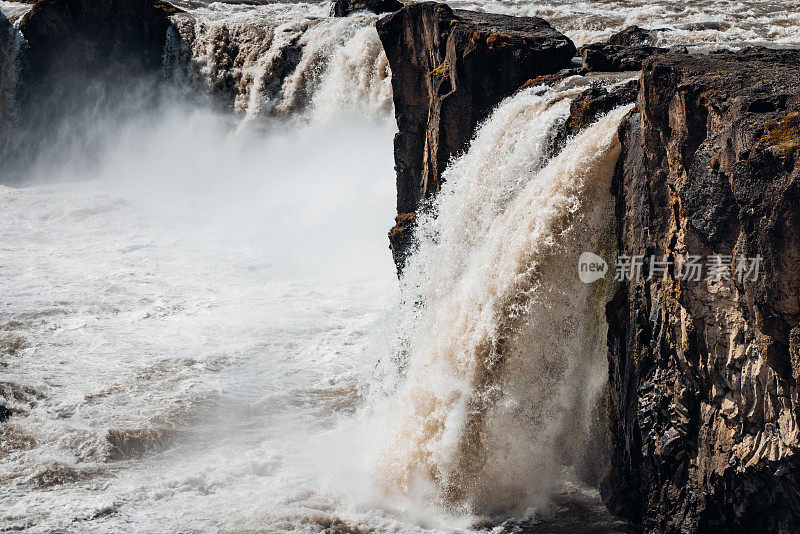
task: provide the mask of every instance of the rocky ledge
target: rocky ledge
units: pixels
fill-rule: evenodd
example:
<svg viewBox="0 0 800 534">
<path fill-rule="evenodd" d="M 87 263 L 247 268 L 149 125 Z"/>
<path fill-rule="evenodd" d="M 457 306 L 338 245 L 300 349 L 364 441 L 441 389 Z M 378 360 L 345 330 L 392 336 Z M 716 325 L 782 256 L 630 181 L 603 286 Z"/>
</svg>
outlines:
<svg viewBox="0 0 800 534">
<path fill-rule="evenodd" d="M 454 10 L 443 3 L 426 2 L 407 6 L 379 21 L 377 28 L 391 67 L 394 104 L 399 131 L 394 141 L 397 178 L 397 224 L 389 235 L 397 267 L 402 267 L 408 242 L 408 230 L 413 227 L 414 214 L 421 202 L 435 194 L 441 186 L 441 175 L 450 159 L 466 148 L 477 126 L 503 98 L 513 94 L 523 83 L 533 77 L 557 72 L 570 66 L 575 50 L 573 43 L 542 19 L 514 17 Z"/>
<path fill-rule="evenodd" d="M 800 52 L 753 49 L 740 52 L 700 55 L 666 54 L 644 61 L 637 109 L 621 128 L 623 147 L 615 183 L 619 254 L 645 256 L 642 278 L 624 281 L 608 307 L 611 416 L 614 446 L 613 467 L 601 490 L 611 510 L 640 524 L 646 532 L 796 532 L 800 519 L 800 473 L 798 469 L 798 384 L 800 377 L 800 142 Z M 659 269 L 647 282 L 650 256 L 670 262 L 666 278 Z M 677 264 L 699 256 L 706 267 L 699 277 Z M 720 267 L 718 276 L 709 274 L 707 258 Z M 747 271 L 738 271 L 742 257 Z M 749 271 L 758 261 L 759 273 Z"/>
</svg>

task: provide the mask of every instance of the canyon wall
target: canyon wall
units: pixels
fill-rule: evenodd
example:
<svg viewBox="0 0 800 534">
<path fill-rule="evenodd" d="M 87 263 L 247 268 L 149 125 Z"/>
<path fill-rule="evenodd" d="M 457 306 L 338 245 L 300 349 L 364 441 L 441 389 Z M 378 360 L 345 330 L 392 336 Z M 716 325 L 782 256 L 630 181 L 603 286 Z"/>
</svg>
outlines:
<svg viewBox="0 0 800 534">
<path fill-rule="evenodd" d="M 800 193 L 797 158 L 800 135 L 800 52 L 753 49 L 741 52 L 704 55 L 661 55 L 644 62 L 637 110 L 622 128 L 623 149 L 615 182 L 619 254 L 645 257 L 640 278 L 623 281 L 608 308 L 610 363 L 611 423 L 615 444 L 614 467 L 602 489 L 611 510 L 641 523 L 648 532 L 701 532 L 716 528 L 726 532 L 795 532 L 800 520 L 800 494 L 798 490 L 798 380 L 800 376 Z M 703 272 L 698 275 L 687 267 L 691 256 L 702 258 Z"/>
</svg>

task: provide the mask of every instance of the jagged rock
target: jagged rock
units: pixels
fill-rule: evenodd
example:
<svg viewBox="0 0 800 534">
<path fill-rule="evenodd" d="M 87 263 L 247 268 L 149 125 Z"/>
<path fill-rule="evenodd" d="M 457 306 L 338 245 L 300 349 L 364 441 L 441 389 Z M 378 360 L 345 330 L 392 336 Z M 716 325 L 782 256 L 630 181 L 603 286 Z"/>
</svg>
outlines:
<svg viewBox="0 0 800 534">
<path fill-rule="evenodd" d="M 538 76 L 529 80 L 519 87 L 517 92 L 534 87 L 542 85 L 553 86 L 565 79 L 571 76 L 579 75 L 579 69 L 563 69 L 557 73 Z"/>
<path fill-rule="evenodd" d="M 395 221 L 395 226 L 390 230 L 389 235 L 390 246 L 395 264 L 400 273 L 405 265 L 408 253 L 412 245 L 412 235 L 416 220 L 416 213 L 401 213 L 396 216 Z"/>
<path fill-rule="evenodd" d="M 593 123 L 602 115 L 622 105 L 628 104 L 636 101 L 638 94 L 638 80 L 632 80 L 627 83 L 606 88 L 600 85 L 593 86 L 585 90 L 570 103 L 570 114 L 564 126 L 560 128 L 552 141 L 554 150 L 558 151 L 566 145 L 568 139 Z M 523 87 L 534 87 L 542 84 L 546 77 L 539 77 L 526 83 Z"/>
<path fill-rule="evenodd" d="M 0 405 L 0 423 L 2 423 L 9 419 L 12 415 L 12 413 L 9 409 L 2 405 Z"/>
<path fill-rule="evenodd" d="M 668 52 L 667 49 L 644 45 L 633 45 L 629 46 L 603 43 L 596 43 L 583 46 L 580 50 L 583 70 L 587 72 L 614 72 L 640 70 L 645 59 L 655 54 Z"/>
<path fill-rule="evenodd" d="M 708 532 L 796 532 L 800 519 L 800 482 L 798 400 L 798 325 L 800 317 L 800 101 L 800 51 L 753 49 L 732 53 L 698 55 L 666 54 L 645 60 L 637 109 L 621 127 L 622 152 L 614 181 L 619 254 L 652 255 L 672 261 L 668 276 L 645 280 L 650 267 L 645 260 L 641 278 L 622 282 L 606 313 L 609 326 L 610 411 L 614 463 L 600 490 L 611 511 L 640 524 L 645 531 L 659 533 Z M 719 280 L 705 267 L 700 280 L 676 279 L 676 260 L 685 256 L 733 256 Z M 738 256 L 761 257 L 759 276 L 738 277 Z"/>
<path fill-rule="evenodd" d="M 612 110 L 621 105 L 628 104 L 636 101 L 638 94 L 638 83 L 635 79 L 625 84 L 612 87 L 610 90 L 602 87 L 595 87 L 589 88 L 571 102 L 570 107 L 570 115 L 566 125 L 566 135 L 573 135 L 595 121 L 599 116 Z"/>
<path fill-rule="evenodd" d="M 526 81 L 536 76 L 553 73 L 569 67 L 575 51 L 573 43 L 540 18 L 517 17 L 453 10 L 445 4 L 425 2 L 408 6 L 378 21 L 377 28 L 391 67 L 394 104 L 399 131 L 394 142 L 398 197 L 397 210 L 399 214 L 416 213 L 421 201 L 434 195 L 441 186 L 441 175 L 450 159 L 466 148 L 477 126 L 502 99 L 512 94 Z M 395 257 L 402 257 L 402 252 L 395 250 Z"/>
<path fill-rule="evenodd" d="M 33 78 L 40 78 L 52 68 L 57 67 L 68 72 L 85 72 L 108 68 L 120 63 L 129 72 L 136 69 L 155 70 L 160 68 L 163 48 L 170 23 L 169 15 L 176 13 L 179 9 L 161 0 L 38 0 L 21 21 L 20 28 L 28 44 L 28 65 Z"/>
<path fill-rule="evenodd" d="M 609 44 L 623 46 L 643 46 L 652 44 L 653 36 L 655 30 L 650 30 L 641 28 L 638 26 L 634 25 L 625 28 L 625 29 L 613 35 L 609 39 Z"/>
<path fill-rule="evenodd" d="M 331 11 L 331 15 L 337 17 L 344 17 L 359 10 L 367 10 L 377 14 L 393 12 L 402 8 L 403 4 L 398 0 L 336 0 L 333 5 Z"/>
</svg>

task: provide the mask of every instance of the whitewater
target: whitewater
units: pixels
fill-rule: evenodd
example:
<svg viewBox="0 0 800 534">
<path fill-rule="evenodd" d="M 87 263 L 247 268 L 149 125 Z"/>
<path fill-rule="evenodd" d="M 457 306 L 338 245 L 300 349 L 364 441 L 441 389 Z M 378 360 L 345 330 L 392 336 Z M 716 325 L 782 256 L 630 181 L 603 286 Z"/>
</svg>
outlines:
<svg viewBox="0 0 800 534">
<path fill-rule="evenodd" d="M 442 191 L 419 219 L 414 251 L 399 281 L 385 237 L 394 215 L 393 114 L 390 71 L 370 13 L 333 20 L 328 3 L 274 3 L 260 6 L 191 3 L 169 31 L 157 101 L 120 116 L 90 106 L 34 153 L 22 175 L 0 176 L 0 238 L 0 400 L 14 415 L 0 425 L 0 529 L 33 532 L 534 532 L 541 523 L 560 533 L 582 526 L 624 531 L 607 513 L 591 485 L 595 410 L 607 373 L 603 304 L 610 287 L 582 285 L 575 269 L 581 251 L 607 249 L 613 208 L 609 187 L 619 147 L 616 128 L 631 106 L 619 107 L 570 140 L 559 138 L 573 99 L 593 81 L 575 79 L 554 88 L 531 87 L 503 101 L 479 129 L 468 151 L 450 162 Z M 800 42 L 797 3 L 740 2 L 723 17 L 715 0 L 680 6 L 671 2 L 543 2 L 458 0 L 453 7 L 543 17 L 578 43 L 600 40 L 630 24 L 661 28 L 659 45 L 688 42 L 710 49 L 768 42 L 790 46 Z M 26 7 L 0 0 L 0 10 L 17 22 Z M 4 68 L 0 90 L 15 84 L 14 68 Z M 92 142 L 92 150 L 75 150 L 75 133 Z M 3 99 L 0 117 L 14 115 L 13 104 Z"/>
</svg>

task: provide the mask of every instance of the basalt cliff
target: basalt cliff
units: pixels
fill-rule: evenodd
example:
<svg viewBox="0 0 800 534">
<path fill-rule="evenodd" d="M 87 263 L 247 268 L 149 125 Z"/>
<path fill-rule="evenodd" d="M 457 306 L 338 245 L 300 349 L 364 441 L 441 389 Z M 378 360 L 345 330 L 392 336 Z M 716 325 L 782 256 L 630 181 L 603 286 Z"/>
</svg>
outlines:
<svg viewBox="0 0 800 534">
<path fill-rule="evenodd" d="M 643 276 L 621 283 L 615 299 L 608 305 L 611 421 L 614 438 L 613 468 L 601 489 L 613 512 L 630 517 L 651 532 L 795 532 L 800 521 L 798 462 L 798 381 L 800 377 L 800 179 L 797 162 L 800 139 L 800 52 L 753 49 L 740 52 L 703 55 L 660 55 L 644 61 L 637 107 L 621 129 L 623 145 L 615 184 L 618 249 L 622 254 L 658 258 L 659 264 L 643 261 Z M 694 258 L 710 258 L 715 275 L 675 272 Z"/>
</svg>

